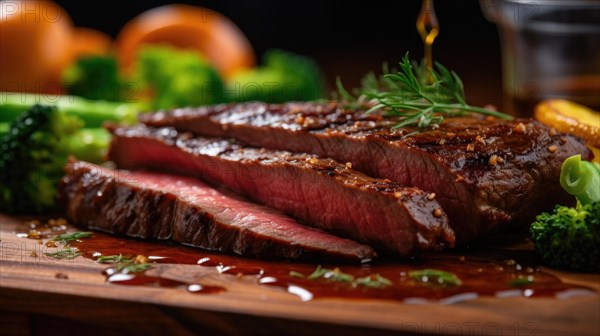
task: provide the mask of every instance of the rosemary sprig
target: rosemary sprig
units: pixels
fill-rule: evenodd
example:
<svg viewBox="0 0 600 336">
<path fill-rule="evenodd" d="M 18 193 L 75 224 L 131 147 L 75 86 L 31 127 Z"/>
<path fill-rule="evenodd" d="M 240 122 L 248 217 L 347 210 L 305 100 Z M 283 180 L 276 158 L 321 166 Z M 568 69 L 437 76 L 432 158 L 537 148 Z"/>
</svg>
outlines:
<svg viewBox="0 0 600 336">
<path fill-rule="evenodd" d="M 73 259 L 81 255 L 81 254 L 77 249 L 73 248 L 67 248 L 51 253 L 45 253 L 46 256 L 52 257 L 56 259 Z"/>
<path fill-rule="evenodd" d="M 423 269 L 409 272 L 408 274 L 410 278 L 424 284 L 432 284 L 444 286 L 459 286 L 463 283 L 455 274 L 448 272 L 440 270 L 434 269 Z"/>
<path fill-rule="evenodd" d="M 343 104 L 351 108 L 368 108 L 366 114 L 378 112 L 385 116 L 398 118 L 398 122 L 393 128 L 413 126 L 423 129 L 440 125 L 445 117 L 458 116 L 470 112 L 506 119 L 513 119 L 509 115 L 489 109 L 468 105 L 466 101 L 463 82 L 455 72 L 448 69 L 439 63 L 436 63 L 435 69 L 429 69 L 422 65 L 410 62 L 407 52 L 400 63 L 400 71 L 389 71 L 384 66 L 384 74 L 379 77 L 370 72 L 362 81 L 362 87 L 355 91 L 356 97 L 348 92 L 338 79 L 338 94 Z"/>
<path fill-rule="evenodd" d="M 59 235 L 52 239 L 55 241 L 59 241 L 65 243 L 76 240 L 89 237 L 94 233 L 92 232 L 74 232 L 72 233 L 68 233 Z"/>
<path fill-rule="evenodd" d="M 121 254 L 116 255 L 100 256 L 95 260 L 99 263 L 110 263 L 114 264 L 114 269 L 118 272 L 131 273 L 135 273 L 142 272 L 153 267 L 153 264 L 145 262 L 139 260 L 148 260 L 144 258 L 143 259 L 139 256 L 135 259 L 129 257 L 125 257 Z"/>
<path fill-rule="evenodd" d="M 121 262 L 123 263 L 118 263 L 114 266 L 118 272 L 135 273 L 142 272 L 149 269 L 153 267 L 153 265 L 149 263 L 142 263 L 138 264 L 131 262 Z"/>
<path fill-rule="evenodd" d="M 102 263 L 114 263 L 127 262 L 131 262 L 132 260 L 131 258 L 127 258 L 122 256 L 122 254 L 118 254 L 120 255 L 101 256 L 96 259 L 97 262 Z"/>
</svg>

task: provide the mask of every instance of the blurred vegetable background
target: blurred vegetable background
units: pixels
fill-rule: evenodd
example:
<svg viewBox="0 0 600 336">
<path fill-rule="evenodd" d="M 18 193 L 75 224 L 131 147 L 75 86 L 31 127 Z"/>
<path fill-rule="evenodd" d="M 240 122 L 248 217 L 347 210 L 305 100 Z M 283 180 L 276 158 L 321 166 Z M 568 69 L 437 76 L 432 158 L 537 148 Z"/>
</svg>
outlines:
<svg viewBox="0 0 600 336">
<path fill-rule="evenodd" d="M 49 1 L 5 1 L 1 3 L 1 57 L 0 61 L 2 89 L 0 93 L 0 211 L 17 212 L 40 212 L 52 210 L 56 207 L 55 189 L 69 155 L 95 163 L 103 162 L 111 136 L 102 126 L 104 122 L 135 123 L 138 113 L 153 110 L 252 100 L 279 102 L 291 100 L 314 100 L 324 97 L 322 76 L 315 62 L 308 57 L 280 50 L 271 50 L 265 53 L 263 63 L 258 66 L 251 43 L 236 25 L 221 14 L 203 7 L 186 5 L 166 5 L 143 12 L 124 25 L 114 40 L 107 34 L 90 28 L 76 27 L 66 11 L 56 3 Z"/>
<path fill-rule="evenodd" d="M 321 75 L 315 63 L 307 57 L 276 50 L 266 52 L 263 65 L 257 67 L 254 51 L 249 40 L 235 24 L 221 14 L 203 7 L 177 4 L 161 6 L 139 14 L 122 27 L 114 41 L 106 34 L 89 28 L 75 27 L 68 13 L 57 4 L 49 1 L 12 1 L 3 3 L 3 12 L 7 19 L 2 21 L 2 72 L 3 91 L 50 93 L 64 93 L 89 99 L 122 102 L 145 102 L 148 109 L 163 109 L 237 101 L 256 100 L 275 102 L 291 100 L 311 100 L 324 97 Z M 35 49 L 31 50 L 29 41 L 22 36 L 33 36 Z M 11 87 L 3 83 L 20 83 Z"/>
</svg>

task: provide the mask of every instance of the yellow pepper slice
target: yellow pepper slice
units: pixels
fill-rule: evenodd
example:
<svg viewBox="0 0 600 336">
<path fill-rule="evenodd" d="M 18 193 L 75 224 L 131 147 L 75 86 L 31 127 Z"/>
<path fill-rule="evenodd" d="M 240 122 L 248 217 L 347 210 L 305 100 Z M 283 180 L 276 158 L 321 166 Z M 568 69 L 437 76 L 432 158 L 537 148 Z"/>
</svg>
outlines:
<svg viewBox="0 0 600 336">
<path fill-rule="evenodd" d="M 594 161 L 600 162 L 600 112 L 591 109 L 585 106 L 566 100 L 557 99 L 555 100 L 546 100 L 541 102 L 535 107 L 534 116 L 537 120 L 561 132 L 573 134 L 583 138 L 588 146 L 593 151 L 595 156 Z"/>
</svg>

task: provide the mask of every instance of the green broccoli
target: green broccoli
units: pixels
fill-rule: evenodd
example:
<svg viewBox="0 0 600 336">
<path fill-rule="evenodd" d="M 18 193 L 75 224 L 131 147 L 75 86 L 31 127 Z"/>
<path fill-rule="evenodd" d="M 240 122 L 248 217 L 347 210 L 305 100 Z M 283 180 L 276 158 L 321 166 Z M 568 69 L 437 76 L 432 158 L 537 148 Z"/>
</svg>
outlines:
<svg viewBox="0 0 600 336">
<path fill-rule="evenodd" d="M 308 101 L 323 98 L 323 84 L 322 77 L 318 68 L 314 61 L 306 57 L 292 53 L 279 50 L 270 50 L 264 55 L 262 67 L 245 71 L 235 75 L 227 82 L 227 100 L 237 102 L 253 100 L 276 103 L 291 101 Z"/>
<path fill-rule="evenodd" d="M 8 131 L 10 127 L 10 124 L 5 122 L 0 122 L 0 138 L 2 138 Z"/>
<path fill-rule="evenodd" d="M 138 57 L 137 71 L 137 77 L 143 88 L 150 91 L 153 96 L 153 108 L 158 109 L 166 109 L 187 106 L 196 106 L 219 103 L 223 101 L 224 97 L 222 81 L 217 72 L 211 64 L 195 52 L 181 50 L 166 46 L 147 46 L 142 49 Z"/>
<path fill-rule="evenodd" d="M 62 78 L 63 84 L 66 87 L 68 94 L 94 100 L 121 101 L 132 97 L 127 97 L 126 84 L 119 77 L 116 59 L 112 56 L 86 56 L 79 59 L 63 72 Z"/>
<path fill-rule="evenodd" d="M 566 159 L 562 166 L 560 182 L 563 187 L 570 193 L 577 197 L 578 203 L 575 208 L 557 205 L 552 213 L 543 213 L 538 215 L 530 230 L 536 251 L 540 254 L 544 262 L 549 265 L 561 268 L 567 268 L 580 271 L 600 271 L 600 168 L 589 162 L 581 161 L 581 156 L 577 155 Z"/>
<path fill-rule="evenodd" d="M 105 153 L 110 136 L 102 129 L 81 131 L 83 123 L 79 118 L 63 113 L 58 112 L 57 108 L 52 106 L 35 105 L 27 111 L 18 116 L 10 125 L 8 132 L 2 138 L 0 144 L 0 211 L 13 212 L 41 212 L 55 209 L 57 185 L 59 180 L 64 174 L 63 168 L 69 155 L 87 159 L 96 162 L 100 161 Z"/>
</svg>

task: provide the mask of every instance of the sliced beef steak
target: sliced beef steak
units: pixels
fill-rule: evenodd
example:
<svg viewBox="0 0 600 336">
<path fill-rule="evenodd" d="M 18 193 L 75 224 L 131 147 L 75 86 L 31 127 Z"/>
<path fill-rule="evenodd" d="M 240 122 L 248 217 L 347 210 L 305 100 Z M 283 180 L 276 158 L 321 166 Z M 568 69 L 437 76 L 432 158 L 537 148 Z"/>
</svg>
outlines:
<svg viewBox="0 0 600 336">
<path fill-rule="evenodd" d="M 238 196 L 225 191 L 215 189 L 194 178 L 144 172 L 134 172 L 106 169 L 84 162 L 69 163 L 67 174 L 60 186 L 60 199 L 70 220 L 80 225 L 93 229 L 136 237 L 155 239 L 171 239 L 187 245 L 257 257 L 294 259 L 319 256 L 336 257 L 363 260 L 375 257 L 374 249 L 350 240 L 334 236 L 319 230 L 304 226 L 284 214 L 266 207 L 252 203 Z"/>
<path fill-rule="evenodd" d="M 139 125 L 134 127 L 113 129 L 113 139 L 109 156 L 119 167 L 128 169 L 151 168 L 199 177 L 217 185 L 222 185 L 253 200 L 282 211 L 303 222 L 336 234 L 368 244 L 378 249 L 402 255 L 409 255 L 418 250 L 440 249 L 454 244 L 454 234 L 447 224 L 447 218 L 437 201 L 420 189 L 400 187 L 397 183 L 368 177 L 351 169 L 350 165 L 343 165 L 329 159 L 320 159 L 312 155 L 301 154 L 244 147 L 229 140 L 194 137 L 189 133 L 178 133 L 174 128 L 152 128 Z"/>
<path fill-rule="evenodd" d="M 459 241 L 467 241 L 477 236 L 515 225 L 526 226 L 536 214 L 550 208 L 557 203 L 573 203 L 573 198 L 563 191 L 558 182 L 562 161 L 570 155 L 581 154 L 588 159 L 591 154 L 578 138 L 558 133 L 535 121 L 527 119 L 509 121 L 496 119 L 458 118 L 447 119 L 439 128 L 408 136 L 414 129 L 390 129 L 397 121 L 374 115 L 365 117 L 363 111 L 350 111 L 340 108 L 334 103 L 290 103 L 278 105 L 259 103 L 248 103 L 193 109 L 183 109 L 140 116 L 141 121 L 152 126 L 173 126 L 177 129 L 208 136 L 232 137 L 254 147 L 309 153 L 343 162 L 351 162 L 354 168 L 372 176 L 389 179 L 404 185 L 411 185 L 436 194 L 436 198 L 447 213 Z"/>
</svg>

